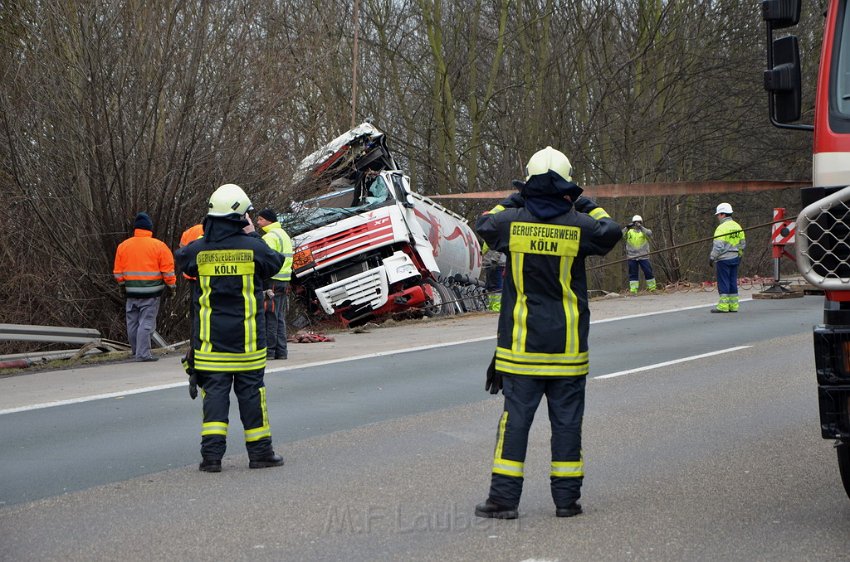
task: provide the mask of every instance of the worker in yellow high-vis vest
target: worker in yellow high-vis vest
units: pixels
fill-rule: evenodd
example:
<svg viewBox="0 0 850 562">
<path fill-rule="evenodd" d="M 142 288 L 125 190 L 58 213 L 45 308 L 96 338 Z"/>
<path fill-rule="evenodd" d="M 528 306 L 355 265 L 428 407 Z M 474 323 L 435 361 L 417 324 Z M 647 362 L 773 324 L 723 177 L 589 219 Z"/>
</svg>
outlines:
<svg viewBox="0 0 850 562">
<path fill-rule="evenodd" d="M 639 215 L 634 215 L 631 222 L 622 231 L 625 242 L 625 249 L 628 266 L 629 282 L 629 289 L 631 294 L 637 294 L 639 287 L 639 269 L 643 272 L 647 290 L 653 293 L 656 289 L 656 283 L 649 257 L 649 240 L 652 235 L 652 231 L 643 225 L 643 218 Z"/>
<path fill-rule="evenodd" d="M 288 359 L 288 353 L 286 319 L 286 315 L 293 260 L 293 245 L 289 236 L 278 221 L 277 213 L 268 207 L 258 213 L 257 224 L 264 233 L 261 237 L 270 247 L 284 255 L 284 263 L 280 270 L 271 277 L 265 292 L 266 298 L 264 302 L 266 316 L 268 355 L 268 359 Z"/>
<path fill-rule="evenodd" d="M 710 312 L 715 313 L 734 313 L 739 311 L 739 301 L 737 281 L 738 277 L 738 269 L 746 244 L 746 237 L 740 225 L 732 219 L 733 210 L 730 204 L 724 202 L 717 205 L 715 214 L 719 222 L 715 232 L 709 260 L 711 265 L 716 267 L 719 302 Z"/>
</svg>

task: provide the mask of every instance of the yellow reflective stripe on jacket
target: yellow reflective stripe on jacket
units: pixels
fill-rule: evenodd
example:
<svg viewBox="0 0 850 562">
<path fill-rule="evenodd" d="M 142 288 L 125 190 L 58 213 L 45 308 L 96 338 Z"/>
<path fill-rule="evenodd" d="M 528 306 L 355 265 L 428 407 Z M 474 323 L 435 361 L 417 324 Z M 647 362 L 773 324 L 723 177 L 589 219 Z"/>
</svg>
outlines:
<svg viewBox="0 0 850 562">
<path fill-rule="evenodd" d="M 589 352 L 578 352 L 571 354 L 559 353 L 526 352 L 500 347 L 496 347 L 496 358 L 519 363 L 540 364 L 550 364 L 564 366 L 576 366 L 585 363 L 589 360 Z"/>
<path fill-rule="evenodd" d="M 224 422 L 206 422 L 202 424 L 202 428 L 201 435 L 227 435 L 228 424 Z"/>
<path fill-rule="evenodd" d="M 212 290 L 210 277 L 199 277 L 199 285 L 201 289 L 201 294 L 199 298 L 200 311 L 199 314 L 199 338 L 201 342 L 201 349 L 195 353 L 212 352 L 211 335 L 211 321 L 212 309 L 210 301 L 210 297 Z"/>
<path fill-rule="evenodd" d="M 505 431 L 508 418 L 508 412 L 504 411 L 500 421 L 496 448 L 494 454 L 494 460 L 492 472 L 496 474 L 500 474 L 513 477 L 523 477 L 524 469 L 524 463 L 519 461 L 515 461 L 502 458 Z"/>
<path fill-rule="evenodd" d="M 520 253 L 511 253 L 511 257 L 512 273 L 517 292 L 515 304 L 512 312 L 513 320 L 512 348 L 514 352 L 519 352 L 525 348 L 527 329 L 526 323 L 528 314 L 527 297 L 524 290 L 524 278 L 523 274 L 524 254 Z"/>
<path fill-rule="evenodd" d="M 267 349 L 262 349 L 246 353 L 211 352 L 196 350 L 194 355 L 195 367 L 197 369 L 206 371 L 227 372 L 255 370 L 264 368 L 266 364 Z"/>
<path fill-rule="evenodd" d="M 572 365 L 532 364 L 520 364 L 503 360 L 497 358 L 495 362 L 495 367 L 498 371 L 509 374 L 542 377 L 556 377 L 579 376 L 587 375 L 589 371 L 589 363 L 586 361 L 580 364 Z"/>
<path fill-rule="evenodd" d="M 551 467 L 550 476 L 555 477 L 584 477 L 583 464 L 583 460 L 578 461 L 551 461 Z"/>
<path fill-rule="evenodd" d="M 589 215 L 596 220 L 599 220 L 603 218 L 611 218 L 604 209 L 600 207 L 597 207 L 590 212 Z"/>
<path fill-rule="evenodd" d="M 566 324 L 566 334 L 565 351 L 568 356 L 576 356 L 579 352 L 579 344 L 578 321 L 579 317 L 577 297 L 571 287 L 571 272 L 573 259 L 569 257 L 563 257 L 560 261 L 560 282 L 562 290 L 562 299 Z"/>
<path fill-rule="evenodd" d="M 542 377 L 551 376 L 579 376 L 586 375 L 589 370 L 589 352 L 579 352 L 570 354 L 562 353 L 537 353 L 519 352 L 515 350 L 497 347 L 496 352 L 495 368 L 499 371 L 510 374 Z"/>
<path fill-rule="evenodd" d="M 254 293 L 254 275 L 243 275 L 242 294 L 245 305 L 244 310 L 244 348 L 247 353 L 256 351 L 257 347 L 257 328 L 256 324 L 257 306 L 257 302 Z"/>
</svg>

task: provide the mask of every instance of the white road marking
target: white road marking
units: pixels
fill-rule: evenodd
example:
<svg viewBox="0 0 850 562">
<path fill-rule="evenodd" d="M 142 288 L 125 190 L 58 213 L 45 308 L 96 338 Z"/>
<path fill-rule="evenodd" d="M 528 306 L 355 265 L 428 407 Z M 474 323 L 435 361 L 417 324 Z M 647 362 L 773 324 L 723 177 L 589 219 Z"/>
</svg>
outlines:
<svg viewBox="0 0 850 562">
<path fill-rule="evenodd" d="M 302 364 L 271 369 L 266 368 L 266 373 L 273 373 L 333 364 L 343 362 L 382 357 L 397 354 L 407 353 L 432 349 L 473 343 L 495 339 L 495 334 L 492 335 L 453 342 L 446 342 L 426 345 L 402 349 L 377 352 L 354 356 Z"/>
<path fill-rule="evenodd" d="M 170 383 L 168 384 L 110 393 L 82 397 L 74 399 L 70 399 L 50 402 L 0 410 L 0 415 L 8 414 L 51 407 L 68 405 L 109 398 L 119 398 L 130 395 L 180 387 L 188 387 L 188 381 L 184 381 L 179 383 Z"/>
<path fill-rule="evenodd" d="M 681 363 L 718 355 L 750 348 L 751 346 L 739 346 L 711 352 L 678 359 L 645 366 L 594 377 L 594 379 L 607 379 L 645 371 Z"/>
<path fill-rule="evenodd" d="M 715 307 L 717 303 L 710 303 L 708 304 L 696 305 L 685 307 L 650 312 L 624 316 L 610 318 L 593 321 L 591 321 L 591 324 L 596 324 L 616 321 L 637 318 L 683 311 L 704 308 Z M 741 302 L 752 301 L 751 297 L 738 300 Z"/>
<path fill-rule="evenodd" d="M 426 345 L 403 349 L 377 352 L 348 357 L 270 369 L 266 369 L 266 373 L 274 373 L 306 368 L 329 365 L 337 363 L 367 359 L 439 348 L 480 342 L 495 339 L 495 334 L 487 336 L 468 339 L 460 341 Z M 56 401 L 0 410 L 0 415 L 9 414 L 58 406 L 68 405 L 98 400 L 182 387 L 186 387 L 188 383 L 184 381 L 111 393 L 88 396 L 65 400 Z M 638 318 L 714 306 L 714 303 L 687 307 L 662 310 L 591 321 L 591 324 L 596 324 Z M 613 374 L 600 376 L 594 378 L 607 378 L 620 375 L 614 372 Z M 643 367 L 639 370 L 646 370 L 667 364 L 659 364 L 654 366 Z M 744 302 L 752 299 L 747 297 L 739 302 Z M 621 374 L 627 374 L 634 371 L 625 372 Z"/>
</svg>

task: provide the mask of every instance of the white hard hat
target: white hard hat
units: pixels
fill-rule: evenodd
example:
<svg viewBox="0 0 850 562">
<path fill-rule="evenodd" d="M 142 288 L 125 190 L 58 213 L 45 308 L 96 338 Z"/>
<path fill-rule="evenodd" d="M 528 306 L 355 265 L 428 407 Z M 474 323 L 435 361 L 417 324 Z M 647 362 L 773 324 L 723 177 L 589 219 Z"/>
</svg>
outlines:
<svg viewBox="0 0 850 562">
<path fill-rule="evenodd" d="M 527 180 L 536 175 L 546 174 L 549 171 L 554 171 L 564 179 L 568 181 L 572 181 L 572 167 L 570 162 L 566 155 L 548 145 L 546 148 L 537 152 L 530 158 L 526 167 Z"/>
<path fill-rule="evenodd" d="M 234 184 L 224 184 L 217 188 L 210 197 L 208 207 L 209 207 L 207 215 L 212 216 L 221 217 L 233 214 L 241 216 L 253 209 L 250 199 L 238 185 Z"/>
<path fill-rule="evenodd" d="M 733 210 L 730 204 L 725 202 L 719 204 L 716 208 L 715 215 L 720 214 L 726 214 L 728 215 L 733 213 Z"/>
<path fill-rule="evenodd" d="M 643 220 L 641 216 L 639 215 L 634 215 L 632 218 L 632 222 L 643 222 Z"/>
</svg>

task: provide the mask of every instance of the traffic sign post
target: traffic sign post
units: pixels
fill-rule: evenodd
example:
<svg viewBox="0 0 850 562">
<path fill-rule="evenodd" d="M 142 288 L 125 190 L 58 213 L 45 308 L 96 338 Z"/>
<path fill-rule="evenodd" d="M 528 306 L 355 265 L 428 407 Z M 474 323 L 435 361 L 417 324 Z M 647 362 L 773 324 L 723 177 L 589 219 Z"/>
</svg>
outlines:
<svg viewBox="0 0 850 562">
<path fill-rule="evenodd" d="M 794 255 L 786 250 L 784 246 L 795 243 L 796 227 L 796 222 L 786 218 L 785 208 L 775 208 L 773 212 L 773 222 L 771 236 L 774 278 L 773 284 L 763 290 L 762 294 L 777 296 L 795 297 L 802 296 L 803 292 L 793 291 L 786 286 L 791 282 L 782 282 L 780 275 L 780 260 L 784 256 L 796 262 Z"/>
</svg>

